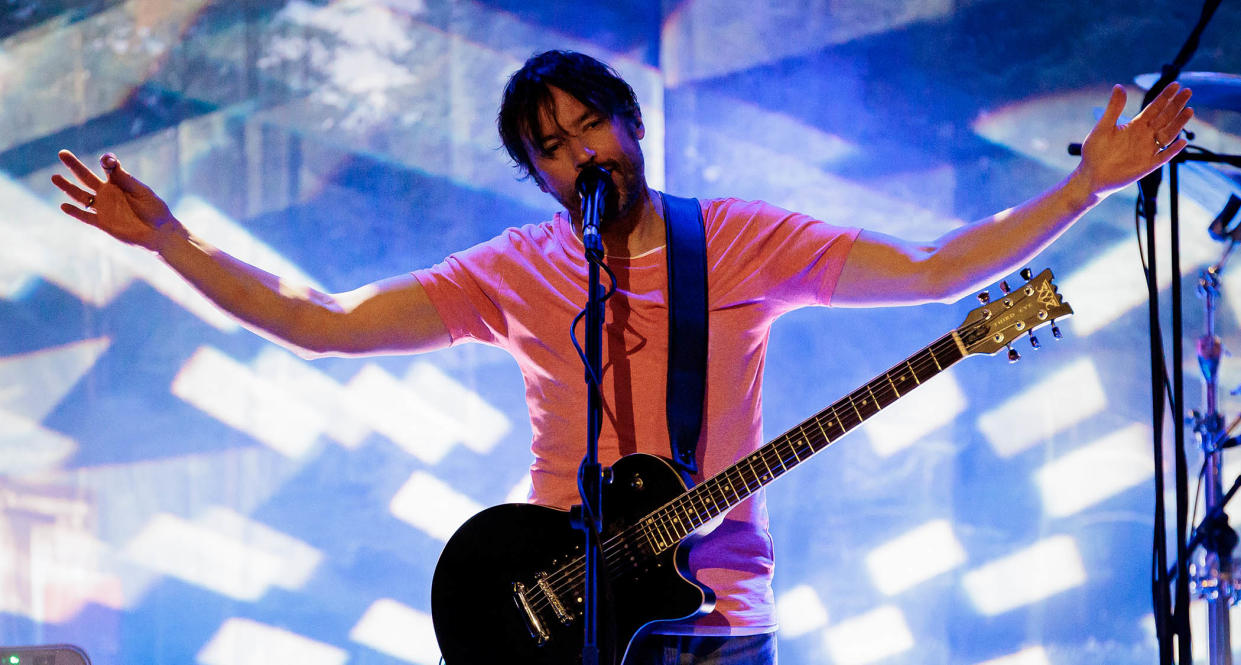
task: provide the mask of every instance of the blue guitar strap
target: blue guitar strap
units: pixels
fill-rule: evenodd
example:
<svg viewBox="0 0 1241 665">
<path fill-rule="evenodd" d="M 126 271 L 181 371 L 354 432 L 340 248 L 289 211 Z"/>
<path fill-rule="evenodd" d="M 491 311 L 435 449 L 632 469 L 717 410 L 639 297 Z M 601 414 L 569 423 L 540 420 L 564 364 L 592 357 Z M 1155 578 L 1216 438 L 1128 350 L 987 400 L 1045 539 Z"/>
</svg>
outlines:
<svg viewBox="0 0 1241 665">
<path fill-rule="evenodd" d="M 666 227 L 669 328 L 666 410 L 673 461 L 686 473 L 695 475 L 698 471 L 696 448 L 701 429 L 705 393 L 708 329 L 705 231 L 701 208 L 697 199 L 667 196 L 662 196 Z"/>
</svg>

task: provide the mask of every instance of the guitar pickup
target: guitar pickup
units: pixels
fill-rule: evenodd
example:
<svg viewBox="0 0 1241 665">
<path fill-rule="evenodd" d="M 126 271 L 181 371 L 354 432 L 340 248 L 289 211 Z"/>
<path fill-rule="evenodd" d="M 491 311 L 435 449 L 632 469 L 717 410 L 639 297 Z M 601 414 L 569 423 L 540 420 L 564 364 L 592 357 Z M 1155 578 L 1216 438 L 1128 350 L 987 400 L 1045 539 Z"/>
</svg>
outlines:
<svg viewBox="0 0 1241 665">
<path fill-rule="evenodd" d="M 545 575 L 540 575 L 537 583 L 549 602 L 557 619 L 564 625 L 568 625 L 572 620 L 572 616 L 569 614 L 557 595 L 553 590 Z"/>
<path fill-rule="evenodd" d="M 526 587 L 521 582 L 514 582 L 513 587 L 513 597 L 515 602 L 525 618 L 528 630 L 537 643 L 540 647 L 548 641 L 550 635 L 529 603 L 526 594 Z"/>
</svg>

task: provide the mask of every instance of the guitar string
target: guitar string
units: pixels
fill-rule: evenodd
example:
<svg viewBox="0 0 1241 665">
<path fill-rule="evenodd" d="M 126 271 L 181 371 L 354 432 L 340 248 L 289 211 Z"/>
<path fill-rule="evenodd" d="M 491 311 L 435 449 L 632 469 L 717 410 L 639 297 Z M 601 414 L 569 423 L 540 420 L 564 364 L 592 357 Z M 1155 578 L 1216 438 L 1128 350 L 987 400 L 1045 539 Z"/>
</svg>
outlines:
<svg viewBox="0 0 1241 665">
<path fill-rule="evenodd" d="M 768 482 L 767 478 L 774 479 L 790 468 L 777 456 L 777 461 L 782 470 L 779 474 L 772 472 L 770 463 L 766 459 L 768 451 L 777 451 L 782 444 L 793 446 L 790 435 L 796 430 L 807 441 L 820 437 L 806 437 L 806 426 L 811 423 L 817 425 L 824 437 L 816 442 L 820 447 L 816 448 L 811 444 L 812 454 L 833 441 L 823 428 L 821 421 L 825 415 L 832 415 L 835 420 L 828 422 L 829 429 L 834 425 L 842 431 L 835 436 L 838 438 L 865 420 L 867 416 L 862 416 L 859 405 L 869 409 L 866 402 L 875 398 L 875 390 L 872 384 L 877 384 L 882 387 L 883 382 L 877 379 L 866 384 L 844 398 L 773 441 L 771 445 L 762 447 L 703 484 L 691 491 L 679 496 L 660 508 L 651 512 L 648 516 L 652 522 L 667 521 L 667 512 L 678 513 L 677 525 L 686 533 L 681 534 L 669 529 L 665 535 L 671 536 L 665 541 L 674 544 L 679 542 L 708 520 L 702 520 L 699 514 L 700 522 L 687 530 L 681 520 L 682 514 L 685 520 L 693 525 L 693 519 L 679 504 L 692 503 L 692 496 L 702 494 L 701 488 L 705 486 L 714 485 L 713 480 L 725 476 L 731 471 L 737 471 L 743 481 L 748 496 Z M 938 373 L 944 368 L 935 357 L 935 347 L 939 345 L 948 347 L 940 349 L 941 353 L 950 349 L 955 343 L 949 334 L 885 373 L 882 377 L 890 382 L 893 371 L 908 368 L 913 371 L 915 381 L 920 381 L 917 377 L 918 369 L 929 370 L 934 364 Z M 604 546 L 604 557 L 608 574 L 612 576 L 618 564 L 622 567 L 626 560 L 615 556 L 618 548 L 630 549 L 632 545 L 629 539 L 642 532 L 652 542 L 650 529 L 645 527 L 645 519 L 628 527 L 611 538 Z M 548 582 L 556 596 L 563 595 L 567 585 L 570 591 L 575 590 L 581 580 L 584 569 L 582 558 L 577 557 L 548 577 Z M 847 404 L 859 418 L 854 422 L 852 417 L 840 418 L 839 410 Z M 743 466 L 749 466 L 758 487 L 752 488 L 742 469 Z M 755 461 L 761 461 L 768 470 L 767 475 L 758 474 L 755 467 Z M 893 383 L 888 388 L 893 401 L 901 395 Z M 741 502 L 740 493 L 736 492 L 735 486 L 730 483 L 737 503 Z M 537 603 L 539 609 L 551 603 L 550 598 Z M 864 390 L 870 398 L 861 398 Z M 957 362 L 963 356 L 959 356 L 949 363 Z M 796 448 L 791 450 L 796 458 Z M 917 362 L 919 366 L 915 367 L 911 362 Z M 850 420 L 846 428 L 844 420 Z M 952 345 L 945 344 L 953 341 Z M 879 411 L 875 410 L 870 416 Z"/>
<path fill-rule="evenodd" d="M 940 353 L 955 349 L 956 341 L 949 333 L 830 406 L 801 423 L 696 487 L 680 495 L 618 533 L 604 543 L 604 559 L 607 572 L 611 578 L 617 566 L 623 566 L 628 559 L 616 556 L 620 550 L 633 548 L 630 538 L 643 534 L 652 544 L 656 544 L 658 535 L 644 522 L 670 522 L 669 513 L 677 514 L 677 525 L 686 533 L 682 535 L 668 529 L 663 540 L 673 546 L 714 517 L 702 521 L 687 530 L 681 518 L 693 525 L 693 518 L 679 504 L 692 503 L 692 498 L 705 486 L 715 485 L 715 480 L 736 472 L 744 483 L 746 495 L 743 499 L 733 483 L 729 483 L 735 497 L 730 506 L 725 493 L 726 508 L 731 508 L 791 468 L 783 463 L 783 458 L 776 458 L 782 471 L 775 473 L 765 458 L 768 450 L 775 451 L 782 445 L 794 446 L 790 434 L 798 430 L 803 441 L 815 440 L 810 455 L 818 452 L 902 396 L 891 381 L 893 373 L 907 369 L 912 372 L 915 383 L 906 392 L 921 384 L 920 371 L 936 369 L 927 380 L 946 368 L 935 355 L 937 346 Z M 584 557 L 577 556 L 546 577 L 547 584 L 558 597 L 565 595 L 565 591 L 575 591 L 584 576 Z M 868 403 L 879 404 L 873 385 L 880 386 L 880 392 L 886 391 L 893 399 L 863 417 L 858 405 L 869 410 Z M 532 603 L 532 609 L 540 610 L 553 604 L 545 593 L 539 593 Z M 834 438 L 828 436 L 821 421 L 828 415 L 834 417 L 827 423 L 828 429 L 839 429 Z M 761 460 L 768 470 L 768 474 L 756 474 L 754 463 Z M 743 470 L 742 466 L 749 466 L 757 485 L 752 487 Z M 806 428 L 813 423 L 820 431 L 820 435 L 806 436 Z M 965 356 L 959 355 L 946 363 L 950 366 Z M 847 406 L 844 418 L 838 412 Z M 712 501 L 716 509 L 720 510 L 718 502 Z M 794 458 L 801 462 L 793 448 Z M 537 584 L 532 589 L 541 589 Z"/>
<path fill-rule="evenodd" d="M 929 370 L 934 364 L 936 371 L 928 376 L 928 380 L 967 356 L 970 350 L 979 344 L 979 340 L 966 344 L 963 339 L 966 326 L 963 325 L 945 335 L 882 374 L 892 393 L 892 400 L 863 417 L 854 396 L 864 391 L 878 403 L 872 384 L 878 384 L 883 392 L 883 382 L 876 378 L 783 434 L 696 487 L 675 498 L 615 535 L 605 543 L 603 557 L 607 574 L 612 577 L 616 564 L 624 565 L 624 559 L 613 558 L 609 561 L 609 556 L 615 554 L 617 547 L 630 548 L 629 538 L 642 532 L 653 543 L 651 530 L 643 524 L 649 519 L 653 522 L 667 521 L 666 513 L 681 510 L 678 506 L 685 503 L 692 503 L 692 497 L 700 493 L 699 488 L 715 484 L 716 480 L 736 471 L 745 480 L 744 473 L 740 470 L 743 464 L 750 466 L 753 474 L 754 458 L 762 461 L 768 470 L 768 476 L 756 476 L 757 486 L 752 489 L 746 480 L 747 498 L 759 489 L 789 470 L 780 457 L 776 457 L 782 469 L 779 473 L 773 473 L 765 457 L 768 450 L 777 450 L 781 444 L 792 445 L 791 434 L 798 429 L 803 436 L 802 440 L 808 443 L 815 437 L 804 436 L 806 427 L 812 423 L 818 427 L 823 438 L 817 447 L 810 445 L 812 456 L 859 425 L 902 396 L 891 379 L 893 372 L 905 368 L 912 371 L 915 384 L 905 392 L 921 385 L 922 380 L 918 378 L 918 370 Z M 576 557 L 547 577 L 553 592 L 559 597 L 563 595 L 567 585 L 569 591 L 575 591 L 584 574 L 584 557 Z M 715 516 L 701 521 L 683 534 L 668 539 L 671 548 Z M 834 438 L 827 435 L 821 421 L 829 412 L 835 419 L 828 422 L 829 429 L 834 424 L 840 431 Z M 846 426 L 844 420 L 853 420 L 846 409 L 847 418 L 840 418 L 838 411 L 846 402 L 858 418 Z M 935 354 L 937 346 L 941 353 L 951 350 L 957 352 L 956 357 L 946 360 L 946 364 L 941 364 Z M 730 508 L 743 500 L 734 485 L 729 482 L 735 498 L 730 506 L 726 495 L 721 491 L 726 503 L 725 508 Z M 543 593 L 544 601 L 534 600 L 533 609 L 540 610 L 552 603 Z M 987 322 L 985 321 L 968 326 L 975 330 Z M 794 466 L 801 461 L 793 447 L 792 452 L 797 461 Z M 723 512 L 712 499 L 718 515 Z M 958 342 L 966 348 L 963 354 L 958 346 Z M 686 512 L 685 516 L 692 525 L 692 520 Z M 866 407 L 866 400 L 862 400 L 861 405 Z M 1049 317 L 1044 323 L 1055 320 Z M 646 531 L 635 530 L 642 526 Z M 684 531 L 684 524 L 678 523 Z M 674 533 L 668 530 L 667 536 Z M 552 583 L 551 578 L 558 578 Z"/>
<path fill-rule="evenodd" d="M 701 492 L 700 487 L 714 485 L 713 481 L 735 471 L 745 483 L 746 498 L 790 468 L 780 461 L 781 473 L 774 473 L 766 459 L 767 451 L 775 451 L 782 445 L 793 445 L 789 435 L 797 431 L 805 442 L 815 438 L 819 447 L 812 446 L 812 455 L 836 440 L 828 437 L 821 421 L 828 414 L 834 418 L 826 424 L 841 430 L 834 437 L 840 437 L 880 410 L 878 409 L 863 417 L 858 406 L 869 409 L 868 400 L 877 400 L 872 383 L 882 387 L 885 382 L 877 378 L 859 388 L 840 400 L 744 458 L 724 471 L 653 511 L 646 517 L 616 534 L 604 544 L 605 567 L 611 578 L 618 564 L 622 567 L 627 559 L 615 557 L 619 549 L 631 549 L 629 539 L 639 534 L 646 535 L 649 541 L 656 544 L 651 531 L 644 522 L 668 521 L 668 513 L 682 513 L 685 520 L 693 525 L 693 520 L 680 504 L 693 502 L 690 497 Z M 920 385 L 919 370 L 929 370 L 934 366 L 936 370 L 928 379 L 946 368 L 935 357 L 936 346 L 942 354 L 956 346 L 951 332 L 881 375 L 889 384 L 886 390 L 892 398 L 883 408 L 902 395 L 890 382 L 892 373 L 907 368 L 913 372 L 915 386 Z M 558 597 L 576 589 L 584 574 L 584 559 L 578 556 L 547 577 L 547 583 Z M 681 521 L 682 514 L 678 514 L 677 524 L 685 533 L 679 534 L 669 528 L 666 534 L 669 547 L 678 543 L 708 520 L 703 520 L 688 530 Z M 543 593 L 532 604 L 533 609 L 542 609 L 552 603 Z M 806 427 L 811 424 L 817 425 L 822 436 L 806 436 Z M 757 484 L 754 488 L 742 470 L 742 466 L 749 466 Z M 757 474 L 754 463 L 761 460 L 770 473 L 765 475 Z M 850 407 L 856 416 L 856 420 L 845 410 L 846 417 L 841 419 L 839 411 L 846 406 Z M 729 483 L 736 497 L 733 505 L 743 500 L 733 484 Z M 948 362 L 949 367 L 965 356 L 960 355 Z"/>
</svg>

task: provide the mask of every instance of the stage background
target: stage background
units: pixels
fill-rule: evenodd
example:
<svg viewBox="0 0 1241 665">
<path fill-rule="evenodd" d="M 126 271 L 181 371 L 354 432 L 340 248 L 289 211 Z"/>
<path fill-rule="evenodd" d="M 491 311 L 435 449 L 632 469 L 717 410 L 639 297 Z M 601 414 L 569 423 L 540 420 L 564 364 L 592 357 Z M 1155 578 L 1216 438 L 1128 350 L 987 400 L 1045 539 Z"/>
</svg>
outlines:
<svg viewBox="0 0 1241 665">
<path fill-rule="evenodd" d="M 255 336 L 212 308 L 149 254 L 120 245 L 58 212 L 56 150 L 69 147 L 90 163 L 109 150 L 168 199 L 186 225 L 241 258 L 332 292 L 431 264 L 508 226 L 545 220 L 555 205 L 507 164 L 493 125 L 502 81 L 531 53 L 551 47 L 580 49 L 613 63 L 637 88 L 648 130 L 644 143 L 650 180 L 678 195 L 755 197 L 841 223 L 926 239 L 1044 191 L 1076 165 L 1064 148 L 1090 128 L 1111 86 L 1170 61 L 1199 14 L 1198 2 L 907 0 L 560 2 L 404 0 L 203 2 L 5 0 L 0 18 L 0 644 L 77 642 L 99 663 L 308 664 L 437 663 L 428 605 L 430 576 L 445 538 L 475 509 L 525 496 L 529 430 L 519 373 L 505 353 L 476 344 L 418 357 L 303 360 Z M 1149 593 L 1153 490 L 1145 296 L 1128 189 L 1098 207 L 1031 267 L 1052 267 L 1077 316 L 1062 324 L 1065 336 L 1009 367 L 1002 356 L 969 359 L 770 488 L 782 663 L 1120 664 L 1156 661 Z M 811 309 L 785 316 L 772 333 L 764 406 L 767 436 L 778 434 L 957 325 L 975 302 L 873 311 Z M 1186 172 L 1181 203 L 1188 351 L 1202 324 L 1194 276 L 1222 252 L 1204 230 L 1236 184 L 1218 171 Z M 1221 8 L 1190 68 L 1241 72 L 1241 10 Z M 1196 142 L 1215 151 L 1241 151 L 1237 114 L 1199 107 Z M 1241 271 L 1227 276 L 1218 321 L 1226 344 L 1237 346 Z M 1227 356 L 1220 367 L 1224 415 L 1237 415 L 1238 359 Z M 1202 405 L 1194 357 L 1186 355 L 1187 407 Z M 1228 452 L 1228 481 L 1241 470 Z"/>
</svg>

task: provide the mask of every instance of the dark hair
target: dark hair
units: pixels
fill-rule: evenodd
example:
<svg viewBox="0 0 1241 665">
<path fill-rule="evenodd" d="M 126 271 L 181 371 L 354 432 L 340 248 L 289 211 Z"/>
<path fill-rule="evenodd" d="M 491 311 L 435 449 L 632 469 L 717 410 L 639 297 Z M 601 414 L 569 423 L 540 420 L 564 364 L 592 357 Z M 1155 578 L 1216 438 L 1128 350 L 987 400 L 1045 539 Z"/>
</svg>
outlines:
<svg viewBox="0 0 1241 665">
<path fill-rule="evenodd" d="M 545 110 L 552 110 L 552 97 L 548 87 L 554 86 L 569 94 L 592 110 L 610 117 L 620 116 L 636 122 L 641 113 L 633 88 L 609 66 L 591 57 L 577 52 L 554 50 L 534 55 L 510 77 L 504 91 L 497 119 L 498 130 L 508 154 L 525 175 L 533 174 L 533 161 L 526 149 L 524 139 L 536 140 L 535 133 L 540 125 L 540 115 Z"/>
</svg>

